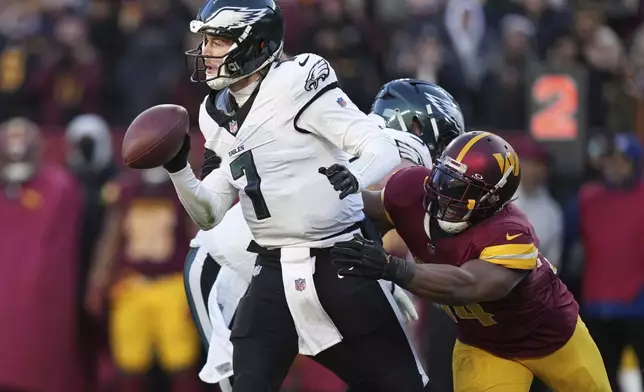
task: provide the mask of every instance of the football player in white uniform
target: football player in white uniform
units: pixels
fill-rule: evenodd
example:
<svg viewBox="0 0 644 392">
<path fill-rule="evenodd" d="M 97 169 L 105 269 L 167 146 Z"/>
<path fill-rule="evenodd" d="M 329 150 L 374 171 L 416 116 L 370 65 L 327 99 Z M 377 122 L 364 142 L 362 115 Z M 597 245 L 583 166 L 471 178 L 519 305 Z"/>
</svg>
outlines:
<svg viewBox="0 0 644 392">
<path fill-rule="evenodd" d="M 273 0 L 208 0 L 191 25 L 192 32 L 203 34 L 204 42 L 193 55 L 206 82 L 215 90 L 209 97 L 209 111 L 220 130 L 235 136 L 232 145 L 219 144 L 213 153 L 222 158 L 221 166 L 213 171 L 202 181 L 197 180 L 187 162 L 189 139 L 185 142 L 178 155 L 165 165 L 188 213 L 201 229 L 210 229 L 220 222 L 238 195 L 244 217 L 255 239 L 247 249 L 257 254 L 256 271 L 236 313 L 232 331 L 234 379 L 233 392 L 250 392 L 278 390 L 297 352 L 309 355 L 337 374 L 357 391 L 424 391 L 428 380 L 409 343 L 392 298 L 379 284 L 362 279 L 339 278 L 330 262 L 329 247 L 359 231 L 364 217 L 359 192 L 388 174 L 401 161 L 393 139 L 360 112 L 338 87 L 334 71 L 323 58 L 310 54 L 278 61 L 283 45 L 283 22 L 280 9 Z M 358 157 L 350 165 L 347 154 Z"/>
<path fill-rule="evenodd" d="M 208 352 L 208 360 L 200 374 L 202 381 L 210 383 L 219 383 L 223 392 L 231 391 L 227 378 L 232 376 L 232 366 L 221 366 L 232 360 L 232 349 L 229 339 L 231 321 L 239 301 L 248 287 L 254 271 L 256 255 L 246 250 L 249 243 L 254 240 L 242 213 L 240 204 L 236 204 L 225 215 L 221 223 L 209 231 L 200 231 L 191 243 L 191 250 L 186 261 L 185 276 L 185 286 L 193 318 Z M 401 166 L 415 165 L 420 160 L 431 168 L 431 158 L 428 147 L 419 139 L 413 135 L 385 128 L 400 145 L 399 150 L 402 159 Z M 384 285 L 389 285 L 394 299 L 406 321 L 418 320 L 418 316 L 413 303 L 404 291 L 390 282 L 383 282 Z"/>
<path fill-rule="evenodd" d="M 188 257 L 185 271 L 186 289 L 195 322 L 209 351 L 208 360 L 200 374 L 201 380 L 211 383 L 219 383 L 224 392 L 230 391 L 230 382 L 226 379 L 233 374 L 230 366 L 221 366 L 231 360 L 228 338 L 229 334 L 228 327 L 239 300 L 246 290 L 252 276 L 256 256 L 245 249 L 253 238 L 245 221 L 239 203 L 227 212 L 221 223 L 210 231 L 200 231 L 191 244 L 192 249 Z M 370 117 L 394 138 L 402 162 L 394 171 L 406 166 L 419 165 L 432 168 L 432 157 L 430 151 L 438 151 L 463 131 L 441 120 L 441 115 L 434 116 L 436 102 L 447 98 L 443 89 L 431 83 L 410 79 L 403 79 L 390 82 L 383 86 L 374 103 Z M 205 163 L 202 169 L 202 178 L 220 164 L 220 160 L 212 155 L 211 149 L 219 143 L 232 143 L 234 137 L 227 132 L 214 132 L 218 127 L 207 113 L 207 98 L 200 108 L 200 127 L 206 140 L 206 150 Z M 418 318 L 413 304 L 405 292 L 392 284 L 392 294 L 407 322 Z M 391 238 L 397 235 L 394 230 L 385 238 Z M 432 126 L 432 117 L 437 126 L 435 131 Z"/>
</svg>

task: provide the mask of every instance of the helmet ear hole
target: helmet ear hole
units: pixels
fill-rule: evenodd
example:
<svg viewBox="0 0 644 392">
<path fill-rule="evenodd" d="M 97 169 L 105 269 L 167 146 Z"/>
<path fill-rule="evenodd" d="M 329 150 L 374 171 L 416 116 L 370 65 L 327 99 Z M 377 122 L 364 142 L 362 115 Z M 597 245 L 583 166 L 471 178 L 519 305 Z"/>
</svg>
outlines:
<svg viewBox="0 0 644 392">
<path fill-rule="evenodd" d="M 411 130 L 413 134 L 419 137 L 421 137 L 423 133 L 423 128 L 421 123 L 417 116 L 414 116 L 412 120 L 412 128 Z"/>
</svg>

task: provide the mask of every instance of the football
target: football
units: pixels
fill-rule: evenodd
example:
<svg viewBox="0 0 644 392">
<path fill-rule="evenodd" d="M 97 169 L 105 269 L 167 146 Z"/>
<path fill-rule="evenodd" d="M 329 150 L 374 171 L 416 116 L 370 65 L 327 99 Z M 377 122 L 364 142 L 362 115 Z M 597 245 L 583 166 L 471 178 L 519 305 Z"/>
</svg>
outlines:
<svg viewBox="0 0 644 392">
<path fill-rule="evenodd" d="M 189 115 L 187 110 L 181 106 L 169 104 L 165 104 L 152 107 L 144 111 L 135 118 L 128 128 L 124 137 L 122 145 L 122 155 L 124 164 L 130 168 L 141 169 L 155 168 L 166 163 L 178 153 L 189 129 Z"/>
</svg>

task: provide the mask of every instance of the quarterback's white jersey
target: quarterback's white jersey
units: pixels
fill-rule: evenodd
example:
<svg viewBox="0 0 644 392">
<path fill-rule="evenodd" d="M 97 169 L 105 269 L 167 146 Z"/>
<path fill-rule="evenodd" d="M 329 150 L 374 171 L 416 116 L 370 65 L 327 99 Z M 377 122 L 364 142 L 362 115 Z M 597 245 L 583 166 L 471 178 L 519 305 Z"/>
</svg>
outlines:
<svg viewBox="0 0 644 392">
<path fill-rule="evenodd" d="M 190 244 L 194 247 L 203 246 L 219 265 L 225 265 L 236 271 L 249 282 L 253 272 L 256 255 L 245 250 L 253 237 L 244 218 L 240 205 L 236 203 L 225 215 L 220 224 L 208 231 L 201 230 Z M 431 168 L 432 162 L 429 150 L 423 142 L 415 136 L 398 130 L 385 129 L 382 131 L 390 133 L 396 142 L 401 158 L 406 159 L 417 165 L 421 165 Z M 206 144 L 212 146 L 213 142 L 220 144 L 216 139 L 209 139 L 205 131 L 204 135 L 206 139 Z M 228 136 L 220 135 L 224 142 Z"/>
<path fill-rule="evenodd" d="M 331 238 L 354 225 L 364 218 L 362 199 L 357 193 L 342 200 L 324 175 L 318 173 L 319 167 L 327 167 L 335 163 L 348 166 L 358 181 L 361 190 L 380 180 L 400 162 L 394 140 L 358 109 L 338 87 L 335 73 L 326 60 L 314 54 L 304 54 L 273 64 L 248 105 L 253 105 L 239 124 L 234 120 L 229 122 L 226 130 L 220 122 L 217 132 L 228 132 L 235 138 L 229 147 L 226 141 L 210 146 L 222 159 L 222 165 L 199 184 L 189 168 L 170 175 L 180 198 L 193 220 L 202 228 L 207 229 L 217 225 L 238 194 L 244 217 L 256 241 L 261 245 L 269 248 L 295 245 L 317 247 L 327 247 L 343 237 Z M 358 156 L 357 160 L 349 163 L 347 154 Z"/>
<path fill-rule="evenodd" d="M 238 273 L 249 282 L 253 272 L 256 255 L 245 250 L 253 238 L 243 215 L 240 204 L 236 204 L 225 215 L 222 221 L 213 229 L 199 232 L 191 244 L 194 248 L 202 245 L 219 265 L 226 265 Z M 432 169 L 432 158 L 429 150 L 422 140 L 416 136 L 399 130 L 384 128 L 383 132 L 388 133 L 395 141 L 401 159 L 406 159 L 417 165 L 421 165 Z M 218 154 L 229 150 L 235 138 L 227 131 L 217 125 L 209 114 L 204 101 L 200 109 L 199 124 L 205 139 L 205 147 Z M 380 116 L 368 115 L 379 124 L 384 123 Z"/>
</svg>

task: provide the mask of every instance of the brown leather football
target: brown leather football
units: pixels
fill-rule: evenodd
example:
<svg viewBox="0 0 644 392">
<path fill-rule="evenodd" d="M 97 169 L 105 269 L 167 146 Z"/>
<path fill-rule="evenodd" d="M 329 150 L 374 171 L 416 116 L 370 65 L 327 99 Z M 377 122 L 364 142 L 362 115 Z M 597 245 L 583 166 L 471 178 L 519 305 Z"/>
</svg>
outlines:
<svg viewBox="0 0 644 392">
<path fill-rule="evenodd" d="M 123 162 L 130 168 L 145 169 L 157 167 L 166 163 L 179 152 L 186 134 L 189 130 L 189 113 L 183 106 L 168 104 L 164 104 L 151 107 L 137 116 L 130 125 L 123 140 L 122 149 Z"/>
</svg>

